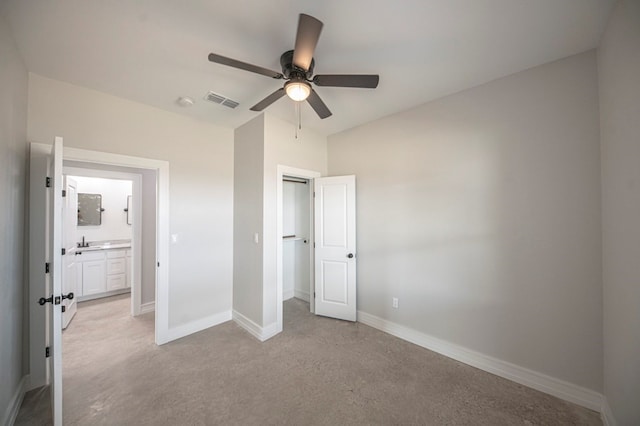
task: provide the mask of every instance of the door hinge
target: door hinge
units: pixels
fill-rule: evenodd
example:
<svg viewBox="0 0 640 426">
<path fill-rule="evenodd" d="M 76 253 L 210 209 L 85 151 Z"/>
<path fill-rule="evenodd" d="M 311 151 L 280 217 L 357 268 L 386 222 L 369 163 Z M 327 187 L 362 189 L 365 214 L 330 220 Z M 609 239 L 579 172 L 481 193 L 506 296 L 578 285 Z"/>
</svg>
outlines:
<svg viewBox="0 0 640 426">
<path fill-rule="evenodd" d="M 62 255 L 66 255 L 66 249 L 64 248 L 63 247 L 61 251 Z"/>
<path fill-rule="evenodd" d="M 47 262 L 45 264 L 45 273 L 50 273 L 50 264 L 51 263 Z"/>
<path fill-rule="evenodd" d="M 45 350 L 45 357 L 48 358 L 50 357 L 50 347 L 46 347 Z"/>
<path fill-rule="evenodd" d="M 46 177 L 46 181 L 45 184 L 47 188 L 50 188 L 51 186 L 51 179 L 50 177 Z"/>
<path fill-rule="evenodd" d="M 66 197 L 66 190 L 63 189 L 62 192 L 62 197 Z"/>
<path fill-rule="evenodd" d="M 316 243 L 314 241 L 313 245 L 314 249 L 316 247 Z"/>
<path fill-rule="evenodd" d="M 62 305 L 61 309 L 62 307 L 62 313 L 65 313 L 66 311 L 66 306 L 64 305 Z"/>
<path fill-rule="evenodd" d="M 314 300 L 316 296 L 316 295 L 315 291 L 313 294 Z"/>
</svg>

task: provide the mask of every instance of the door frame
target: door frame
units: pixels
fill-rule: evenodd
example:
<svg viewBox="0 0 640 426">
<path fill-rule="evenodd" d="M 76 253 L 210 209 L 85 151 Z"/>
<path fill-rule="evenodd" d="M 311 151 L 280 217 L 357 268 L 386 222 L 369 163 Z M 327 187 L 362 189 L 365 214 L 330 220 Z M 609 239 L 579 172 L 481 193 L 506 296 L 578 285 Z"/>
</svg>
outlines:
<svg viewBox="0 0 640 426">
<path fill-rule="evenodd" d="M 283 331 L 283 222 L 283 176 L 289 176 L 309 180 L 310 200 L 310 243 L 314 242 L 314 218 L 313 179 L 321 176 L 320 172 L 281 165 L 277 165 L 276 218 L 277 222 L 276 231 L 276 277 L 277 307 L 276 311 L 277 327 L 279 331 Z M 315 312 L 314 293 L 315 285 L 314 262 L 314 253 L 313 248 L 311 245 L 310 256 L 310 312 Z"/>
<path fill-rule="evenodd" d="M 70 166 L 64 166 L 63 162 L 63 175 L 67 175 L 85 177 L 91 177 L 115 180 L 127 180 L 132 182 L 132 198 L 133 204 L 132 208 L 133 212 L 131 248 L 133 256 L 133 270 L 131 292 L 131 316 L 137 316 L 141 314 L 142 296 L 142 280 L 141 282 L 142 260 L 141 248 L 142 240 L 141 212 L 142 198 L 142 175 L 138 173 L 96 169 L 90 169 L 82 167 Z"/>
<path fill-rule="evenodd" d="M 169 221 L 169 161 L 143 158 L 68 147 L 63 147 L 63 161 L 67 160 L 141 169 L 148 169 L 156 172 L 156 257 L 158 265 L 156 275 L 155 341 L 158 346 L 172 340 L 169 333 L 169 238 L 170 234 Z M 30 349 L 29 362 L 30 370 L 29 390 L 48 384 L 46 364 L 48 360 L 44 357 L 45 337 L 45 320 L 43 310 L 34 302 L 45 287 L 44 263 L 42 250 L 46 227 L 41 218 L 39 195 L 44 194 L 44 175 L 46 171 L 41 170 L 41 162 L 37 159 L 47 159 L 51 149 L 51 144 L 31 142 L 30 146 L 29 207 L 29 289 Z"/>
</svg>

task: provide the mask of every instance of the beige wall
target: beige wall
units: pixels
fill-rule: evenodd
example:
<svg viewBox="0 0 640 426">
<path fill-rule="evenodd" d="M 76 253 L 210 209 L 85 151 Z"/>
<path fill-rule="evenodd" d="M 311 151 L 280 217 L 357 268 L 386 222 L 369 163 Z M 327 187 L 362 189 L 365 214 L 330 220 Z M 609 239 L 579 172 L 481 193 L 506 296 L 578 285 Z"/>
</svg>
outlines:
<svg viewBox="0 0 640 426">
<path fill-rule="evenodd" d="M 277 166 L 281 165 L 315 171 L 325 174 L 327 158 L 326 138 L 307 130 L 300 133 L 300 138 L 296 140 L 294 125 L 265 113 L 235 130 L 235 169 L 234 253 L 234 310 L 248 318 L 263 328 L 269 327 L 274 330 L 277 320 L 277 261 L 276 257 L 277 243 Z M 254 232 L 259 234 L 259 244 L 253 242 Z"/>
<path fill-rule="evenodd" d="M 30 74 L 29 91 L 28 138 L 32 142 L 50 143 L 54 136 L 63 136 L 65 146 L 169 161 L 170 165 L 170 232 L 178 235 L 178 243 L 170 245 L 169 286 L 169 327 L 175 327 L 231 310 L 232 287 L 233 207 L 233 130 L 220 127 L 95 91 Z"/>
<path fill-rule="evenodd" d="M 640 425 L 640 171 L 640 1 L 621 1 L 613 11 L 598 53 L 601 125 L 603 214 L 604 327 L 604 392 L 618 425 Z"/>
<path fill-rule="evenodd" d="M 295 136 L 295 126 L 267 113 L 265 117 L 265 147 L 264 170 L 264 275 L 263 279 L 264 289 L 264 301 L 263 324 L 267 326 L 276 323 L 277 319 L 277 218 L 277 169 L 278 165 L 313 171 L 326 175 L 327 169 L 327 139 L 307 129 L 303 129 L 298 140 Z"/>
<path fill-rule="evenodd" d="M 25 190 L 27 141 L 26 137 L 27 115 L 27 71 L 18 52 L 8 26 L 3 17 L 0 17 L 0 198 L 0 285 L 1 293 L 0 304 L 0 424 L 5 424 L 9 419 L 12 400 L 19 392 L 20 382 L 26 372 L 28 357 L 23 348 L 29 337 L 23 339 L 24 331 L 28 328 L 25 320 L 29 298 L 25 291 L 24 262 Z"/>
<path fill-rule="evenodd" d="M 262 277 L 263 217 L 262 213 L 263 199 L 264 145 L 264 116 L 260 115 L 242 126 L 235 130 L 234 140 L 234 229 L 233 290 L 233 310 L 245 316 L 258 325 L 262 324 L 262 306 L 263 302 Z M 258 233 L 258 244 L 254 240 L 254 233 Z"/>
<path fill-rule="evenodd" d="M 591 51 L 519 73 L 329 137 L 329 175 L 353 174 L 357 175 L 358 299 L 359 310 L 484 354 L 597 391 L 602 391 L 602 330 L 599 120 L 595 51 Z M 392 309 L 392 297 L 399 297 L 399 309 Z"/>
</svg>

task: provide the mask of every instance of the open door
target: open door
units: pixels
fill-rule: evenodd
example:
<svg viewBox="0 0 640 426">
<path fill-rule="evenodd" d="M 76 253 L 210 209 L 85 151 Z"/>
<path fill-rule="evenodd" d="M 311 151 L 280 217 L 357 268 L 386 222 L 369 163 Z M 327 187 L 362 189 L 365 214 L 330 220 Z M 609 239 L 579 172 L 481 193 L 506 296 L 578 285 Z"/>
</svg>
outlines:
<svg viewBox="0 0 640 426">
<path fill-rule="evenodd" d="M 66 295 L 74 294 L 78 294 L 77 288 L 78 276 L 77 271 L 78 263 L 76 262 L 77 232 L 77 214 L 78 204 L 77 185 L 76 181 L 72 178 L 64 176 L 63 225 L 63 233 L 62 238 L 65 251 L 65 255 L 63 256 L 62 293 Z M 77 300 L 74 296 L 62 300 L 62 329 L 66 328 L 77 311 Z"/>
<path fill-rule="evenodd" d="M 315 203 L 314 211 L 315 235 L 315 314 L 351 321 L 356 321 L 356 259 L 355 255 L 356 241 L 356 231 L 355 176 L 345 176 L 318 178 L 314 179 Z"/>
<path fill-rule="evenodd" d="M 50 266 L 50 271 L 48 275 L 47 292 L 48 298 L 43 298 L 39 301 L 41 305 L 46 304 L 48 311 L 47 315 L 49 366 L 49 379 L 53 425 L 62 426 L 62 308 L 63 295 L 62 290 L 62 280 L 63 260 L 62 251 L 63 247 L 62 236 L 62 212 L 63 202 L 62 193 L 63 185 L 62 178 L 63 144 L 62 138 L 56 137 L 51 152 L 51 156 L 49 160 L 49 175 L 47 180 L 48 192 L 47 190 L 49 223 L 47 235 L 48 239 L 48 262 Z"/>
</svg>

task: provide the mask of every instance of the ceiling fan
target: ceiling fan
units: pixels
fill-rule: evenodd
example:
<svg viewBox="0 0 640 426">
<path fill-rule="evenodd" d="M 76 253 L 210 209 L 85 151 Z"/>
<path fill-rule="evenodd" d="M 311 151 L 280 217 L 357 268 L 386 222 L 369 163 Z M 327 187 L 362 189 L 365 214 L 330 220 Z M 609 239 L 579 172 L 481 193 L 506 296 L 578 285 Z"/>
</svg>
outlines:
<svg viewBox="0 0 640 426">
<path fill-rule="evenodd" d="M 277 79 L 286 79 L 284 86 L 271 94 L 249 109 L 253 111 L 261 111 L 279 99 L 286 94 L 293 100 L 298 102 L 306 100 L 322 120 L 332 115 L 332 113 L 312 87 L 311 83 L 319 86 L 365 88 L 376 88 L 379 81 L 379 75 L 328 74 L 324 75 L 313 75 L 315 63 L 313 56 L 323 25 L 321 21 L 309 15 L 300 13 L 294 50 L 290 50 L 283 53 L 280 58 L 282 73 L 212 53 L 208 57 L 209 61 L 256 73 Z"/>
</svg>

